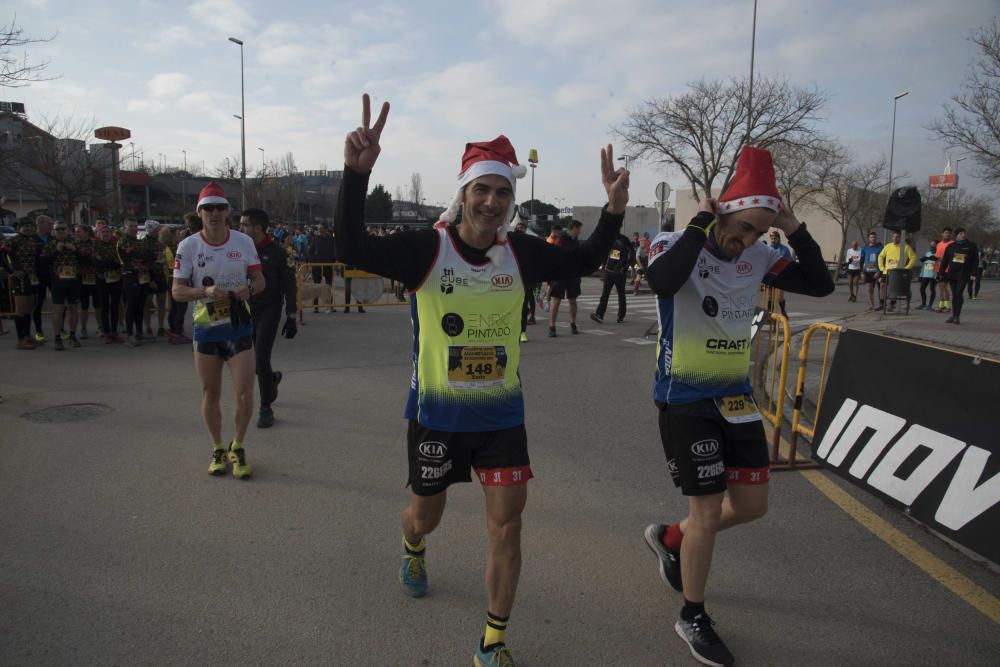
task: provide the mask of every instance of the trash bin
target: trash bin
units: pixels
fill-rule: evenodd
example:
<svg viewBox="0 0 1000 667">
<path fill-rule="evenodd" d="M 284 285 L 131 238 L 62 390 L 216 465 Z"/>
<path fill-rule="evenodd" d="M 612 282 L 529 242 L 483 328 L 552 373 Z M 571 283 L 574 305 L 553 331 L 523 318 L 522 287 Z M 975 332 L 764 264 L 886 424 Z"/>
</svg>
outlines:
<svg viewBox="0 0 1000 667">
<path fill-rule="evenodd" d="M 900 269 L 892 269 L 888 271 L 886 291 L 886 298 L 890 300 L 895 299 L 904 299 L 908 301 L 911 297 L 911 273 L 909 269 Z"/>
</svg>

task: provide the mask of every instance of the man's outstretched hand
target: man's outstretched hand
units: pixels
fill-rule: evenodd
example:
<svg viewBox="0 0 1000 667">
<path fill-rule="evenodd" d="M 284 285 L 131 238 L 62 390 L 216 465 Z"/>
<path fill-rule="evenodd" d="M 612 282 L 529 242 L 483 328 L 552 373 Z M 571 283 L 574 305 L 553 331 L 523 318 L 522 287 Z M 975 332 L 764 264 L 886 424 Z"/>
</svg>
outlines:
<svg viewBox="0 0 1000 667">
<path fill-rule="evenodd" d="M 379 141 L 386 122 L 390 106 L 388 102 L 384 102 L 375 124 L 371 126 L 370 96 L 365 92 L 362 99 L 363 104 L 362 125 L 348 134 L 345 140 L 344 155 L 345 165 L 354 171 L 363 174 L 368 174 L 372 169 L 381 150 Z"/>
<path fill-rule="evenodd" d="M 623 168 L 614 169 L 613 147 L 609 143 L 606 148 L 601 148 L 601 163 L 602 181 L 608 195 L 608 212 L 614 214 L 624 214 L 628 200 L 629 171 Z"/>
</svg>

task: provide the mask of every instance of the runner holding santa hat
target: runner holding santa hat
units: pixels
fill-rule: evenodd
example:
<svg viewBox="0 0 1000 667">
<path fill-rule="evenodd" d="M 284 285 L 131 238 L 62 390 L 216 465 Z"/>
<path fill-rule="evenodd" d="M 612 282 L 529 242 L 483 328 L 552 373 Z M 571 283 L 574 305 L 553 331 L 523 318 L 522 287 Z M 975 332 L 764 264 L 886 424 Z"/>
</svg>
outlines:
<svg viewBox="0 0 1000 667">
<path fill-rule="evenodd" d="M 734 658 L 713 628 L 714 623 L 705 610 L 705 590 L 717 532 L 762 517 L 767 509 L 769 454 L 760 414 L 753 400 L 748 379 L 751 329 L 760 282 L 786 291 L 820 297 L 832 293 L 834 286 L 816 242 L 780 201 L 771 156 L 766 150 L 745 146 L 740 154 L 735 175 L 720 200 L 705 199 L 699 212 L 682 232 L 660 233 L 653 241 L 649 254 L 648 282 L 656 294 L 660 328 L 654 391 L 662 443 L 670 476 L 689 501 L 689 516 L 674 525 L 648 525 L 644 539 L 658 559 L 661 578 L 685 597 L 675 629 L 697 660 L 708 665 L 731 665 Z M 758 240 L 772 225 L 782 231 L 797 255 L 798 262 Z"/>
<path fill-rule="evenodd" d="M 615 168 L 610 145 L 601 151 L 601 175 L 609 201 L 592 236 L 573 250 L 548 244 L 541 238 L 517 232 L 507 235 L 507 226 L 515 213 L 515 180 L 525 173 L 510 142 L 502 135 L 489 142 L 466 144 L 455 198 L 434 229 L 405 232 L 386 237 L 370 237 L 364 231 L 364 208 L 369 176 L 381 149 L 379 142 L 390 107 L 386 102 L 373 126 L 368 95 L 363 96 L 363 124 L 345 138 L 345 170 L 335 215 L 339 260 L 400 282 L 409 288 L 413 329 L 413 370 L 407 407 L 410 502 L 402 514 L 402 563 L 399 577 L 406 594 L 421 598 L 427 590 L 426 539 L 442 518 L 449 484 L 470 481 L 474 469 L 485 495 L 489 552 L 486 565 L 487 623 L 483 638 L 477 644 L 473 661 L 480 666 L 510 666 L 515 663 L 504 637 L 519 577 L 521 517 L 527 499 L 527 482 L 532 476 L 527 448 L 522 391 L 518 374 L 520 323 L 525 284 L 578 277 L 593 272 L 602 263 L 619 232 L 628 198 L 629 173 Z"/>
</svg>

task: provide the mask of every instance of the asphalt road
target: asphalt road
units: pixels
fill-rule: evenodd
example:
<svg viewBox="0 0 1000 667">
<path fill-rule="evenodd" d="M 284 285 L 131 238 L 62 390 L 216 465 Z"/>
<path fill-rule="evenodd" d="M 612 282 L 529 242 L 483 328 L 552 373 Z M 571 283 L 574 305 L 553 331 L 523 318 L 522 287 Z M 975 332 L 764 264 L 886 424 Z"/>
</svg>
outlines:
<svg viewBox="0 0 1000 667">
<path fill-rule="evenodd" d="M 246 449 L 255 470 L 253 481 L 209 477 L 210 444 L 198 414 L 199 396 L 190 350 L 161 343 L 136 350 L 86 341 L 82 350 L 17 352 L 9 335 L 0 343 L 0 665 L 196 664 L 468 665 L 486 615 L 482 570 L 487 546 L 482 496 L 477 483 L 453 487 L 443 523 L 427 542 L 431 593 L 419 601 L 405 597 L 397 581 L 400 512 L 406 501 L 405 423 L 401 417 L 410 372 L 408 308 L 371 308 L 367 314 L 309 314 L 298 338 L 276 344 L 275 366 L 285 372 L 273 430 L 251 430 Z M 596 326 L 586 318 L 592 306 L 581 307 L 581 335 L 545 339 L 542 326 L 531 327 L 521 356 L 533 479 L 524 521 L 524 568 L 508 637 L 521 665 L 694 665 L 672 628 L 682 598 L 662 584 L 641 535 L 647 523 L 677 520 L 686 505 L 667 477 L 650 392 L 654 347 L 641 338 L 649 323 L 640 297 L 627 324 Z M 719 537 L 707 605 L 740 665 L 995 664 L 1000 648 L 998 626 L 872 535 L 796 473 L 778 473 L 773 477 L 770 512 L 763 520 Z M 861 492 L 845 490 L 993 595 L 1000 595 L 999 577 Z M 22 417 L 32 410 L 83 402 L 109 406 L 105 415 L 74 423 L 38 423 Z M 789 298 L 794 321 L 823 317 L 848 304 Z M 594 296 L 597 282 L 587 281 L 584 293 Z"/>
</svg>

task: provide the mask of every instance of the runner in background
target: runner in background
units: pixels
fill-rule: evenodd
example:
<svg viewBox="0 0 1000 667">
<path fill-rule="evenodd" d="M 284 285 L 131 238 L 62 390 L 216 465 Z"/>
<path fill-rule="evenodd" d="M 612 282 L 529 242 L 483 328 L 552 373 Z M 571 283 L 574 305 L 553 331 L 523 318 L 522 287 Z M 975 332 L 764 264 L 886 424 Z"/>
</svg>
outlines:
<svg viewBox="0 0 1000 667">
<path fill-rule="evenodd" d="M 964 302 L 964 291 L 971 276 L 975 274 L 979 261 L 979 251 L 976 245 L 967 239 L 965 228 L 956 228 L 955 233 L 955 240 L 946 248 L 941 261 L 941 272 L 947 277 L 950 284 L 952 300 L 952 315 L 945 322 L 960 325 L 960 317 Z"/>
<path fill-rule="evenodd" d="M 569 304 L 570 326 L 571 334 L 575 335 L 579 333 L 576 322 L 578 311 L 577 298 L 581 293 L 581 278 L 577 277 L 571 279 L 552 281 L 550 285 L 551 305 L 549 313 L 549 322 L 548 337 L 557 337 L 555 326 L 562 300 L 567 300 Z M 564 248 L 571 249 L 579 247 L 579 236 L 583 225 L 579 220 L 571 220 L 566 227 L 566 231 L 559 237 L 557 245 Z"/>
<path fill-rule="evenodd" d="M 921 299 L 921 305 L 916 308 L 930 310 L 934 309 L 935 289 L 937 278 L 937 259 L 935 253 L 937 241 L 932 241 L 926 253 L 920 258 L 920 266 L 919 279 Z M 929 289 L 929 299 L 928 296 L 928 287 Z"/>
<path fill-rule="evenodd" d="M 99 314 L 105 344 L 123 342 L 118 330 L 123 291 L 122 284 L 122 264 L 111 228 L 106 224 L 98 229 L 98 237 L 94 244 L 94 253 L 97 272 L 97 303 L 96 308 Z"/>
<path fill-rule="evenodd" d="M 80 258 L 78 249 L 69 235 L 68 227 L 65 222 L 58 222 L 53 227 L 53 237 L 42 250 L 42 261 L 50 270 L 50 282 L 52 294 L 53 312 L 54 348 L 58 352 L 65 350 L 62 335 L 66 321 L 66 313 L 69 312 L 69 332 L 68 341 L 72 347 L 79 348 L 81 345 L 76 335 L 78 320 L 81 288 L 80 277 Z"/>
<path fill-rule="evenodd" d="M 79 251 L 78 255 L 81 284 L 80 307 L 80 339 L 85 340 L 89 338 L 88 327 L 91 302 L 93 304 L 98 325 L 98 335 L 102 335 L 100 319 L 98 311 L 97 288 L 97 270 L 95 256 L 95 241 L 93 231 L 88 225 L 80 224 L 75 228 L 75 242 Z"/>
<path fill-rule="evenodd" d="M 914 250 L 908 243 L 903 245 L 903 250 L 900 243 L 901 235 L 899 231 L 892 232 L 891 242 L 884 247 L 878 256 L 879 270 L 882 275 L 887 277 L 890 271 L 900 268 L 901 260 L 901 254 L 905 258 L 901 267 L 909 271 L 917 262 Z M 885 312 L 892 312 L 896 305 L 896 299 L 890 299 Z M 882 299 L 884 300 L 888 280 L 882 280 Z M 908 296 L 910 291 L 910 281 L 908 272 L 905 284 Z"/>
<path fill-rule="evenodd" d="M 869 305 L 868 311 L 875 311 L 874 292 L 878 287 L 879 299 L 879 310 L 884 306 L 880 284 L 882 280 L 882 274 L 879 270 L 878 258 L 883 248 L 883 244 L 879 242 L 877 234 L 873 231 L 868 234 L 868 244 L 862 248 L 862 264 L 864 275 L 864 280 L 867 286 Z"/>
<path fill-rule="evenodd" d="M 849 302 L 856 302 L 861 282 L 862 254 L 859 241 L 855 240 L 845 253 L 845 262 L 849 283 Z"/>
<path fill-rule="evenodd" d="M 595 322 L 603 324 L 604 318 L 612 288 L 616 290 L 618 299 L 617 323 L 623 323 L 627 310 L 625 282 L 629 268 L 635 263 L 635 254 L 631 241 L 625 236 L 620 233 L 606 259 L 603 268 L 604 273 L 602 292 L 597 309 L 590 317 Z"/>
<path fill-rule="evenodd" d="M 161 228 L 170 230 L 154 220 L 147 220 L 145 224 L 146 228 L 146 236 L 141 240 L 145 247 L 147 256 L 152 257 L 149 264 L 150 276 L 144 308 L 145 333 L 151 340 L 155 336 L 151 324 L 153 306 L 155 301 L 158 326 L 155 337 L 166 337 L 165 325 L 167 313 L 167 303 L 168 269 L 164 264 L 164 246 L 160 239 Z"/>
<path fill-rule="evenodd" d="M 46 293 L 51 291 L 51 269 L 45 258 L 41 258 L 37 271 L 38 283 L 35 287 L 35 307 L 32 315 L 36 332 L 34 339 L 37 344 L 44 344 L 46 340 L 43 329 L 42 320 L 42 313 L 46 298 Z M 51 241 L 54 222 L 52 218 L 46 215 L 40 215 L 35 218 L 36 237 L 41 243 L 43 247 Z"/>
<path fill-rule="evenodd" d="M 936 308 L 940 312 L 948 312 L 952 308 L 949 282 L 941 267 L 941 262 L 947 247 L 953 243 L 952 227 L 945 227 L 942 229 L 941 240 L 937 244 L 935 251 L 937 262 L 939 301 Z"/>
<path fill-rule="evenodd" d="M 37 235 L 34 221 L 26 217 L 16 221 L 17 227 L 16 234 L 12 239 L 0 239 L 0 246 L 11 271 L 10 284 L 14 300 L 14 314 L 15 327 L 18 340 L 16 347 L 20 350 L 34 350 L 38 344 L 31 337 L 32 315 L 35 307 L 36 291 L 40 283 L 39 274 L 41 263 L 41 252 L 44 245 Z"/>
<path fill-rule="evenodd" d="M 783 290 L 772 286 L 768 287 L 769 297 L 768 301 L 769 309 L 773 311 L 774 304 L 778 303 L 782 316 L 787 318 L 786 303 Z M 785 245 L 781 243 L 780 231 L 772 229 L 769 235 L 769 244 L 771 248 L 777 250 L 782 256 L 794 262 L 794 256 L 790 249 Z"/>
</svg>

